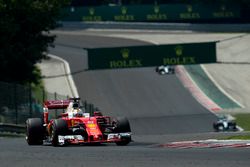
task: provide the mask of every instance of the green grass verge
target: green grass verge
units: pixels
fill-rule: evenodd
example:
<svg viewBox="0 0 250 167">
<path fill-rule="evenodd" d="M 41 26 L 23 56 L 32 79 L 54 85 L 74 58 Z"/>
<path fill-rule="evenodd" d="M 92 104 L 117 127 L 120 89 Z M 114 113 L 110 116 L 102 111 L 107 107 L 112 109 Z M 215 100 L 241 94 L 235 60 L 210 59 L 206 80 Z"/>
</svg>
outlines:
<svg viewBox="0 0 250 167">
<path fill-rule="evenodd" d="M 41 70 L 37 65 L 35 69 L 33 72 L 36 76 L 36 82 L 32 83 L 31 86 L 33 97 L 34 99 L 35 97 L 36 102 L 42 104 L 43 104 L 44 99 L 46 98 L 46 94 L 44 90 L 45 90 L 44 82 L 43 82 Z"/>
<path fill-rule="evenodd" d="M 223 139 L 230 140 L 250 140 L 250 135 L 234 135 L 236 136 L 231 136 L 223 138 Z"/>
<path fill-rule="evenodd" d="M 250 131 L 250 114 L 236 114 L 232 115 L 236 118 L 236 121 L 237 125 L 244 129 L 244 131 Z M 248 134 L 236 135 L 225 137 L 221 138 L 223 139 L 230 140 L 250 140 L 250 133 L 246 133 Z"/>
<path fill-rule="evenodd" d="M 232 115 L 236 118 L 236 121 L 237 125 L 244 129 L 246 131 L 250 131 L 250 114 L 234 114 L 236 115 Z"/>
</svg>

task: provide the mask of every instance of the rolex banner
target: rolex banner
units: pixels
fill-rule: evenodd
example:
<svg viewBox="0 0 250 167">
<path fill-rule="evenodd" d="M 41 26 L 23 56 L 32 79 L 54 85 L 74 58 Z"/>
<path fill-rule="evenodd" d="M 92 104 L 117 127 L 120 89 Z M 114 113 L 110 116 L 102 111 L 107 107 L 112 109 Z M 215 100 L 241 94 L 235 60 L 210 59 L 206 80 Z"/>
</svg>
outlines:
<svg viewBox="0 0 250 167">
<path fill-rule="evenodd" d="M 102 48 L 87 49 L 88 53 L 88 66 L 89 70 L 100 69 L 130 68 L 141 67 L 146 67 L 164 65 L 175 65 L 180 64 L 184 65 L 191 64 L 216 63 L 216 42 L 208 42 L 206 43 L 197 43 L 181 44 L 159 45 L 136 46 L 128 47 Z"/>
<path fill-rule="evenodd" d="M 158 21 L 162 22 L 185 21 L 193 21 L 216 20 L 227 20 L 238 19 L 241 17 L 240 14 L 241 9 L 239 4 L 235 3 L 236 4 L 217 4 L 212 3 L 208 4 L 184 4 L 150 5 L 138 5 L 116 6 L 109 6 L 87 7 L 73 7 L 64 8 L 62 12 L 65 17 L 64 17 L 63 21 L 84 21 L 86 22 L 111 21 L 140 22 L 151 22 Z"/>
</svg>

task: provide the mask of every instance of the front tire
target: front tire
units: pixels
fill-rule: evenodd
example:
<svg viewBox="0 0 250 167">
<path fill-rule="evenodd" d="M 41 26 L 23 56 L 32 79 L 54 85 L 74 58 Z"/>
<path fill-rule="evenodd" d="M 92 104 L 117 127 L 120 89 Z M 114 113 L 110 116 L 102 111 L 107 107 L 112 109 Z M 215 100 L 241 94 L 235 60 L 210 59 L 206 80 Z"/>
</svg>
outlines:
<svg viewBox="0 0 250 167">
<path fill-rule="evenodd" d="M 167 73 L 163 70 L 161 70 L 159 71 L 160 75 L 163 75 Z"/>
<path fill-rule="evenodd" d="M 224 126 L 222 125 L 218 125 L 218 131 L 224 131 Z"/>
<path fill-rule="evenodd" d="M 131 132 L 131 130 L 129 122 L 127 118 L 122 117 L 118 117 L 115 121 L 115 132 L 118 133 L 122 133 Z"/>
<path fill-rule="evenodd" d="M 58 119 L 54 120 L 51 131 L 51 141 L 53 146 L 57 146 L 59 145 L 58 140 L 58 136 L 60 135 L 64 136 L 67 135 L 68 130 L 68 126 L 66 121 L 62 119 Z"/>
<path fill-rule="evenodd" d="M 45 129 L 44 129 L 42 120 L 39 118 L 29 118 L 26 122 L 26 140 L 29 145 L 42 145 L 43 143 L 44 136 L 45 132 Z"/>
<path fill-rule="evenodd" d="M 117 118 L 115 122 L 115 130 L 114 128 L 115 133 L 127 133 L 131 132 L 131 130 L 129 122 L 127 118 Z M 123 137 L 121 140 L 121 141 L 115 143 L 119 146 L 124 146 L 130 143 L 131 141 L 131 136 L 127 137 Z"/>
</svg>

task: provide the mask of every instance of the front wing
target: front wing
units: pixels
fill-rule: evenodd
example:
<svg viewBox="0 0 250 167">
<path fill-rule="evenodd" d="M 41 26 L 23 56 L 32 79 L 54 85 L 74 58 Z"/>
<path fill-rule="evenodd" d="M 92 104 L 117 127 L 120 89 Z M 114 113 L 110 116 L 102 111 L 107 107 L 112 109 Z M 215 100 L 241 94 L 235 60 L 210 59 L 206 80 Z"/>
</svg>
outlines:
<svg viewBox="0 0 250 167">
<path fill-rule="evenodd" d="M 58 138 L 58 143 L 59 145 L 72 144 L 82 144 L 99 143 L 114 143 L 129 139 L 131 139 L 131 133 L 110 133 L 112 134 L 108 134 L 108 136 L 106 140 L 102 139 L 90 141 L 86 141 L 82 135 L 69 135 L 63 136 L 59 135 Z"/>
</svg>

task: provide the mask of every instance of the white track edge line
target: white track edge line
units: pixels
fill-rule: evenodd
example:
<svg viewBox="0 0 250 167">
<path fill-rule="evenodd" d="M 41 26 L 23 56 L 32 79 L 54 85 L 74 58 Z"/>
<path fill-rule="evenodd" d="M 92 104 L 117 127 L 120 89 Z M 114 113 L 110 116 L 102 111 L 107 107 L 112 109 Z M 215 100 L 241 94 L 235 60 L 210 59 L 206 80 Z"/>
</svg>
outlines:
<svg viewBox="0 0 250 167">
<path fill-rule="evenodd" d="M 214 105 L 219 108 L 222 109 L 221 107 L 210 98 L 206 95 L 196 83 L 184 67 L 183 65 L 179 65 L 183 67 L 183 71 L 184 69 L 185 71 L 186 74 L 185 74 L 196 88 L 203 96 L 213 103 L 213 105 Z M 216 115 L 216 113 L 209 108 L 207 107 L 209 106 L 204 106 L 206 104 L 201 104 L 203 103 L 199 101 L 201 100 L 197 97 L 194 98 L 197 98 L 197 101 L 211 112 L 212 113 Z"/>
<path fill-rule="evenodd" d="M 69 74 L 65 77 L 67 77 L 68 82 L 71 92 L 74 97 L 79 97 L 78 91 L 74 82 L 73 78 L 71 74 L 71 69 L 70 71 L 69 63 L 65 60 L 55 55 L 49 54 L 47 55 L 50 57 L 56 59 L 63 62 L 66 73 L 64 74 Z"/>
<path fill-rule="evenodd" d="M 204 71 L 208 77 L 215 85 L 221 92 L 231 100 L 237 104 L 242 108 L 245 108 L 245 106 L 241 104 L 241 103 L 236 100 L 219 85 L 217 81 L 215 81 L 215 80 L 212 76 L 207 70 L 205 66 L 202 64 L 200 65 L 201 67 Z"/>
</svg>

